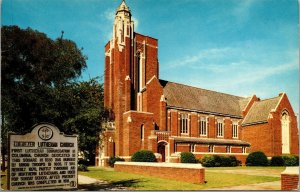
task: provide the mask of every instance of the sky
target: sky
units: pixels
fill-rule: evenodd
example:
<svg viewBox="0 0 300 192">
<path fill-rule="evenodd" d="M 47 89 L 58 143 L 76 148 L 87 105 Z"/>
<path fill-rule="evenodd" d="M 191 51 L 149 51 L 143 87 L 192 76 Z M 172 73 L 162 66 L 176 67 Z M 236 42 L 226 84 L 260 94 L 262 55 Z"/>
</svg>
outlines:
<svg viewBox="0 0 300 192">
<path fill-rule="evenodd" d="M 281 91 L 287 93 L 295 112 L 299 114 L 299 58 L 298 19 L 298 0 L 125 0 L 130 9 L 135 23 L 135 31 L 158 39 L 158 54 L 160 69 L 159 78 L 215 91 L 246 97 L 255 94 L 262 99 L 278 96 Z M 103 75 L 104 69 L 104 47 L 111 37 L 115 12 L 122 0 L 2 0 L 1 25 L 17 25 L 22 28 L 31 28 L 47 34 L 50 38 L 55 39 L 61 36 L 61 31 L 64 31 L 64 38 L 73 40 L 78 46 L 83 48 L 83 52 L 88 58 L 87 67 L 82 76 L 83 80 Z"/>
</svg>

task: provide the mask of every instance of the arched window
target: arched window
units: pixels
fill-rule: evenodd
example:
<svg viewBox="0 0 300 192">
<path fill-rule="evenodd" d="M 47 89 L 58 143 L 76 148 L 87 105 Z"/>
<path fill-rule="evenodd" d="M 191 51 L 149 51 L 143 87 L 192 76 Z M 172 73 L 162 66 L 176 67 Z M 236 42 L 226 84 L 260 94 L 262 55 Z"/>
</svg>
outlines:
<svg viewBox="0 0 300 192">
<path fill-rule="evenodd" d="M 289 154 L 290 152 L 290 119 L 289 115 L 287 111 L 283 111 L 281 117 L 281 124 L 282 140 L 282 153 L 285 154 Z"/>
</svg>

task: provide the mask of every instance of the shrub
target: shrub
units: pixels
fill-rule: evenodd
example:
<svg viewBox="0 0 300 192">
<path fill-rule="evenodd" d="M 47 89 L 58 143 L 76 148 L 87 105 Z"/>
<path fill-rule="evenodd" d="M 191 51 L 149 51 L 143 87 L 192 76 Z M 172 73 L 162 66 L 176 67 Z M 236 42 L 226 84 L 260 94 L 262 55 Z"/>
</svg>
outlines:
<svg viewBox="0 0 300 192">
<path fill-rule="evenodd" d="M 197 163 L 197 161 L 193 153 L 189 152 L 182 152 L 181 155 L 181 163 Z"/>
<path fill-rule="evenodd" d="M 253 152 L 248 155 L 246 161 L 246 165 L 249 166 L 267 166 L 268 164 L 268 160 L 266 156 L 263 152 L 259 151 L 255 152 Z"/>
<path fill-rule="evenodd" d="M 131 160 L 131 161 L 136 162 L 156 162 L 156 158 L 152 151 L 146 150 L 142 150 L 138 151 L 132 155 Z"/>
<path fill-rule="evenodd" d="M 83 164 L 79 164 L 78 167 L 78 171 L 83 171 L 84 172 L 88 171 L 88 170 L 87 166 Z"/>
<path fill-rule="evenodd" d="M 79 160 L 78 161 L 78 165 L 82 164 L 83 165 L 88 166 L 89 164 L 89 162 L 85 159 L 81 159 Z"/>
<path fill-rule="evenodd" d="M 204 156 L 201 161 L 202 161 L 202 165 L 206 167 L 228 167 L 235 166 L 239 165 L 238 161 L 235 156 L 223 156 L 216 155 L 212 156 Z"/>
<path fill-rule="evenodd" d="M 230 165 L 229 166 L 235 167 L 233 166 L 237 166 L 241 163 L 238 162 L 241 162 L 237 160 L 235 156 L 229 156 L 230 161 Z"/>
<path fill-rule="evenodd" d="M 282 157 L 284 161 L 284 166 L 298 166 L 299 164 L 299 157 L 297 156 L 284 156 Z"/>
<path fill-rule="evenodd" d="M 206 155 L 200 160 L 202 161 L 202 165 L 206 167 L 214 167 L 215 165 L 214 157 Z"/>
<path fill-rule="evenodd" d="M 117 156 L 113 156 L 109 158 L 108 162 L 110 167 L 114 167 L 115 162 L 118 161 L 124 161 L 126 160 Z"/>
<path fill-rule="evenodd" d="M 273 156 L 270 163 L 271 166 L 283 166 L 284 164 L 284 159 L 280 156 Z"/>
</svg>

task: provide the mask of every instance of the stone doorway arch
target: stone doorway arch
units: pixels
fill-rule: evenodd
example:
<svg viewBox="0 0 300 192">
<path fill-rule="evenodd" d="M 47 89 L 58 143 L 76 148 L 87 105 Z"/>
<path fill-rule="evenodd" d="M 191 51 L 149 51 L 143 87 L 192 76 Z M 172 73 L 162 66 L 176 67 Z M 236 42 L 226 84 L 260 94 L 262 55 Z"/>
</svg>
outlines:
<svg viewBox="0 0 300 192">
<path fill-rule="evenodd" d="M 161 153 L 162 161 L 163 162 L 167 161 L 166 160 L 166 146 L 169 144 L 165 141 L 160 141 L 157 146 L 158 146 L 157 151 L 160 155 Z"/>
</svg>

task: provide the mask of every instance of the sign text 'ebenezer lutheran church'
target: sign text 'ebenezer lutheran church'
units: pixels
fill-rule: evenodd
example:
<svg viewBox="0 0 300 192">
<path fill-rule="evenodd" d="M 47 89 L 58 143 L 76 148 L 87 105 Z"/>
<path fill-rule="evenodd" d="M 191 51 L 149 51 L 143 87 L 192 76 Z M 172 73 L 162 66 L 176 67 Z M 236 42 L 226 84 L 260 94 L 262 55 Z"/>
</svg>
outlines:
<svg viewBox="0 0 300 192">
<path fill-rule="evenodd" d="M 9 133 L 9 158 L 8 181 L 8 190 L 36 190 L 59 189 L 73 189 L 77 188 L 77 158 L 78 150 L 77 135 L 65 135 L 60 132 L 58 128 L 50 124 L 39 124 L 33 128 L 32 132 L 24 135 L 18 135 L 13 133 Z"/>
</svg>

